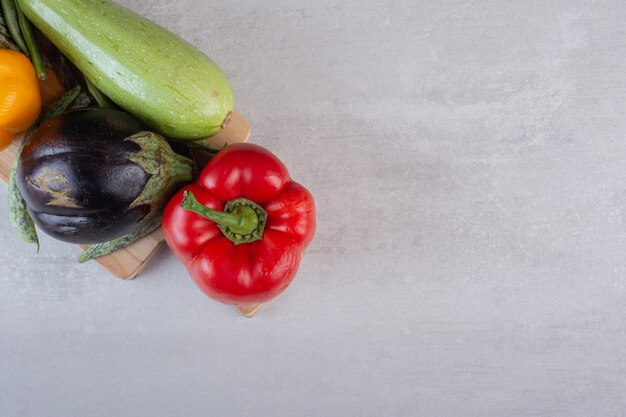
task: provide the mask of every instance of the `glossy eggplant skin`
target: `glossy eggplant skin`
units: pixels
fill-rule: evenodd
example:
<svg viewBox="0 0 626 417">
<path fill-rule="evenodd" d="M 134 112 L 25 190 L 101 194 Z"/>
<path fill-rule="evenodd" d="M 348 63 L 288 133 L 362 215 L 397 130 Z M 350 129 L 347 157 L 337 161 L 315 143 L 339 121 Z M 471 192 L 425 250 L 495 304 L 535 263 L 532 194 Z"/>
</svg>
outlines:
<svg viewBox="0 0 626 417">
<path fill-rule="evenodd" d="M 71 243 L 90 244 L 109 241 L 131 231 L 151 209 L 148 204 L 131 207 L 132 203 L 142 192 L 150 177 L 141 167 L 129 159 L 141 150 L 138 144 L 125 139 L 147 128 L 143 123 L 127 113 L 112 109 L 82 109 L 63 114 L 44 123 L 35 133 L 21 154 L 18 166 L 18 185 L 26 201 L 28 210 L 38 227 L 54 238 Z"/>
</svg>

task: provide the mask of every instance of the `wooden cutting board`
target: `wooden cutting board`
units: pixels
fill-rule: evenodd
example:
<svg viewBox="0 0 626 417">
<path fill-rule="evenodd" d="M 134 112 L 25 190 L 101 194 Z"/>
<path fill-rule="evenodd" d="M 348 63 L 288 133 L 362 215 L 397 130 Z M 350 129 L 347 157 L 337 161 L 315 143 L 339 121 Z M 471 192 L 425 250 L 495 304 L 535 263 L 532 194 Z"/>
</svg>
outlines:
<svg viewBox="0 0 626 417">
<path fill-rule="evenodd" d="M 125 248 L 95 260 L 114 275 L 120 278 L 129 280 L 135 278 L 164 241 L 163 232 L 160 228 Z M 227 126 L 218 134 L 205 141 L 218 150 L 226 144 L 245 142 L 250 136 L 250 126 L 243 116 L 236 112 L 232 112 Z M 6 149 L 0 153 L 0 178 L 6 182 L 8 181 L 13 160 L 18 150 L 22 135 L 14 139 L 13 143 Z M 88 246 L 82 246 L 83 250 Z"/>
</svg>

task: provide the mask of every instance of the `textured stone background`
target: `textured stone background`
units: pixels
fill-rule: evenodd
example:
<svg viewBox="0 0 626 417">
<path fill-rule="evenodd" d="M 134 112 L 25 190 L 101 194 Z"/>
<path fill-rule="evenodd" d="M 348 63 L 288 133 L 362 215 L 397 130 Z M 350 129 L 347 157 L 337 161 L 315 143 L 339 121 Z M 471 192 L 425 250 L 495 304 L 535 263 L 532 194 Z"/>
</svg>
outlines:
<svg viewBox="0 0 626 417">
<path fill-rule="evenodd" d="M 177 2 L 126 0 L 125 4 L 185 37 L 213 57 L 232 79 L 238 108 L 253 124 L 252 141 L 271 148 L 317 197 L 319 231 L 291 288 L 251 321 L 202 296 L 167 249 L 162 249 L 137 281 L 127 283 L 111 277 L 96 264 L 77 265 L 77 249 L 44 238 L 40 256 L 12 235 L 5 215 L 0 216 L 0 415 L 5 416 L 465 416 L 626 416 L 626 164 L 626 8 L 622 1 L 315 1 L 293 0 L 218 2 L 183 0 Z M 6 187 L 0 186 L 0 213 L 6 213 Z"/>
</svg>

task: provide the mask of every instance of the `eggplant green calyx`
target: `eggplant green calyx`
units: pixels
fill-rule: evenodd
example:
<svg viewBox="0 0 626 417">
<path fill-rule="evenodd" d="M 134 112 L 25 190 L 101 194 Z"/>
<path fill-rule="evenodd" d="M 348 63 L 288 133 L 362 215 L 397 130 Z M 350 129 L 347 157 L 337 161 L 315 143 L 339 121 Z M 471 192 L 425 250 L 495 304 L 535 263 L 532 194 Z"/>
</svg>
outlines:
<svg viewBox="0 0 626 417">
<path fill-rule="evenodd" d="M 146 221 L 159 214 L 176 186 L 181 183 L 189 182 L 193 179 L 194 165 L 192 160 L 174 152 L 163 136 L 153 132 L 143 131 L 126 138 L 125 141 L 131 141 L 140 146 L 141 150 L 127 158 L 142 168 L 150 177 L 139 196 L 128 206 L 132 208 L 142 205 L 150 205 L 150 211 L 143 220 Z"/>
<path fill-rule="evenodd" d="M 185 209 L 200 215 L 211 221 L 215 222 L 226 238 L 227 238 L 236 245 L 261 240 L 267 219 L 267 212 L 259 205 L 245 198 L 239 198 L 228 201 L 224 207 L 224 211 L 219 211 L 209 208 L 198 202 L 193 193 L 189 191 L 185 191 L 181 206 Z"/>
</svg>

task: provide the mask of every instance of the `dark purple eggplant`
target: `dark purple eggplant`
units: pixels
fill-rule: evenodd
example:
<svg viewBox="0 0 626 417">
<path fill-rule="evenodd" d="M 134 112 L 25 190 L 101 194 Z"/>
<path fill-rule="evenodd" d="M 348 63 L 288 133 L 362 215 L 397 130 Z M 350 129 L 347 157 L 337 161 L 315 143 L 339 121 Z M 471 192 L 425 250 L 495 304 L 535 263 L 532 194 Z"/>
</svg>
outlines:
<svg viewBox="0 0 626 417">
<path fill-rule="evenodd" d="M 42 124 L 22 151 L 18 165 L 18 185 L 27 204 L 28 210 L 38 227 L 53 237 L 66 242 L 88 244 L 107 242 L 138 229 L 142 224 L 158 215 L 178 183 L 191 181 L 193 174 L 193 161 L 174 152 L 163 136 L 145 131 L 146 126 L 128 113 L 112 109 L 101 108 L 77 110 L 65 113 Z"/>
</svg>

